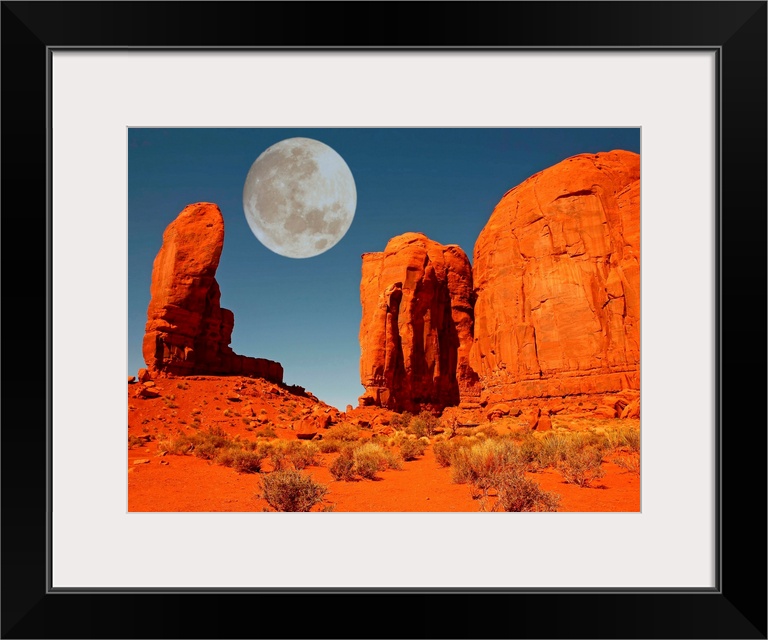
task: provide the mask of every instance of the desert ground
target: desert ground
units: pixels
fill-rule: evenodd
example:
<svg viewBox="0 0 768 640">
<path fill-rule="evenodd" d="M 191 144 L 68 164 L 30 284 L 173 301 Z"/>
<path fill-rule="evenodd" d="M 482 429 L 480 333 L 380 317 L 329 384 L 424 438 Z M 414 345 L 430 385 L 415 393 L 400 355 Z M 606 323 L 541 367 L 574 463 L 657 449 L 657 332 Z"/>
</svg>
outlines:
<svg viewBox="0 0 768 640">
<path fill-rule="evenodd" d="M 189 376 L 159 378 L 128 383 L 128 507 L 130 512 L 193 512 L 301 510 L 351 512 L 454 512 L 554 510 L 561 512 L 627 512 L 640 511 L 639 420 L 554 414 L 548 431 L 531 430 L 530 416 L 493 413 L 489 421 L 486 408 L 467 410 L 451 408 L 438 417 L 394 413 L 372 406 L 338 412 L 302 390 L 248 377 Z M 304 503 L 292 503 L 278 488 L 271 505 L 264 497 L 264 481 L 292 471 L 312 480 L 318 491 Z M 505 483 L 504 472 L 512 469 L 536 485 Z M 311 416 L 313 425 L 321 424 L 317 416 L 327 416 L 325 426 L 309 430 L 303 426 Z"/>
</svg>

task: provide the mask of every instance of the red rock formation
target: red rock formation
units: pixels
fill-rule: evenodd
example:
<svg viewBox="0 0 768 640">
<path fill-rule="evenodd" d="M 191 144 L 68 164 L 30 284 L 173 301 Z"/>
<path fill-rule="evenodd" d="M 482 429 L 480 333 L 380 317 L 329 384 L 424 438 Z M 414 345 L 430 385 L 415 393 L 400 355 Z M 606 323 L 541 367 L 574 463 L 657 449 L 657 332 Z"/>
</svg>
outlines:
<svg viewBox="0 0 768 640">
<path fill-rule="evenodd" d="M 383 252 L 363 254 L 361 294 L 362 318 L 360 333 L 361 355 L 361 381 L 366 390 L 360 400 L 361 405 L 377 405 L 396 410 L 440 409 L 459 403 L 459 396 L 476 397 L 480 394 L 477 377 L 469 364 L 469 354 L 472 342 L 472 280 L 470 263 L 465 253 L 456 245 L 444 246 L 419 233 L 408 233 L 391 239 Z"/>
<path fill-rule="evenodd" d="M 277 362 L 235 354 L 229 346 L 235 318 L 231 311 L 220 307 L 220 289 L 215 277 L 223 245 L 224 223 L 220 209 L 213 203 L 195 203 L 187 206 L 165 230 L 161 248 L 154 261 L 148 317 L 143 345 L 144 358 L 149 370 L 180 375 L 204 374 L 215 375 L 252 375 L 280 383 L 283 375 L 282 366 Z"/>
<path fill-rule="evenodd" d="M 478 238 L 474 251 L 473 278 L 477 300 L 474 310 L 474 342 L 469 363 L 480 376 L 486 397 L 506 400 L 614 392 L 624 389 L 639 389 L 640 330 L 640 226 L 639 222 L 640 156 L 624 151 L 574 156 L 535 175 L 505 194 Z"/>
</svg>

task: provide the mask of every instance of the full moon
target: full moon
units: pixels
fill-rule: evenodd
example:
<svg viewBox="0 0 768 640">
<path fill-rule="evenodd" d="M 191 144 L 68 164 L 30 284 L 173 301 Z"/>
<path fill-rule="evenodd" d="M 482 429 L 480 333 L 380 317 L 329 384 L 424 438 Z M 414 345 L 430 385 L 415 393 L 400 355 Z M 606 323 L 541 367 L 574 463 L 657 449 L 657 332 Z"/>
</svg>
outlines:
<svg viewBox="0 0 768 640">
<path fill-rule="evenodd" d="M 256 238 L 271 251 L 289 258 L 306 258 L 318 255 L 333 247 L 345 235 L 354 218 L 357 197 L 354 179 L 349 168 L 341 156 L 332 148 L 316 140 L 305 138 L 290 138 L 270 146 L 253 163 L 246 178 L 243 194 L 243 205 L 246 219 Z"/>
</svg>

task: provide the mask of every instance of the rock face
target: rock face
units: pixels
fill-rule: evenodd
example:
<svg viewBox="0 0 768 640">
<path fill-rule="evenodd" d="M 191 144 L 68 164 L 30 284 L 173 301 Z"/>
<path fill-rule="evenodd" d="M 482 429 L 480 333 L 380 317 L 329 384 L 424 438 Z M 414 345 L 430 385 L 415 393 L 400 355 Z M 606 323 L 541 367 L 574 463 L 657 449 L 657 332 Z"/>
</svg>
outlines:
<svg viewBox="0 0 768 640">
<path fill-rule="evenodd" d="M 229 346 L 235 319 L 231 311 L 220 307 L 220 289 L 215 277 L 223 245 L 224 223 L 220 209 L 213 203 L 195 203 L 187 206 L 165 230 L 161 248 L 154 261 L 148 317 L 143 344 L 144 358 L 149 370 L 180 375 L 252 375 L 280 383 L 283 376 L 282 366 L 277 362 L 235 354 Z"/>
<path fill-rule="evenodd" d="M 383 252 L 363 254 L 361 291 L 362 317 L 360 333 L 361 355 L 361 381 L 365 389 L 359 404 L 381 406 L 398 411 L 418 411 L 422 409 L 441 409 L 446 406 L 458 404 L 460 397 L 479 397 L 479 380 L 469 364 L 473 327 L 473 302 L 471 266 L 465 253 L 456 245 L 444 246 L 419 233 L 408 233 L 391 239 Z"/>
<path fill-rule="evenodd" d="M 640 333 L 640 206 L 640 156 L 628 151 L 576 155 L 535 175 L 504 195 L 475 244 L 473 278 L 477 299 L 474 309 L 474 341 L 469 364 L 480 376 L 484 393 L 508 400 L 579 394 L 599 394 L 639 388 Z"/>
</svg>

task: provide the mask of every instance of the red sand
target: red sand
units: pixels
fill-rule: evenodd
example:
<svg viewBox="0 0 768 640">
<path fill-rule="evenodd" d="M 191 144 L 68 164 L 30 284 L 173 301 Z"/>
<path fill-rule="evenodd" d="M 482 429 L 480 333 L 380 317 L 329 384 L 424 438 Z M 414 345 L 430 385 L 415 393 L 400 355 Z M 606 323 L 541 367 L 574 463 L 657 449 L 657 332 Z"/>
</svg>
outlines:
<svg viewBox="0 0 768 640">
<path fill-rule="evenodd" d="M 280 438 L 297 438 L 290 424 L 299 422 L 301 413 L 317 406 L 317 399 L 293 395 L 271 383 L 257 379 L 212 377 L 203 379 L 178 378 L 155 380 L 156 386 L 162 397 L 146 400 L 133 397 L 140 385 L 128 385 L 128 436 L 152 436 L 154 441 L 128 450 L 128 507 L 131 512 L 195 511 L 200 512 L 231 511 L 262 511 L 268 507 L 266 501 L 257 497 L 260 474 L 245 474 L 192 456 L 158 455 L 157 438 L 180 432 L 190 433 L 193 417 L 200 418 L 202 428 L 219 425 L 230 435 L 253 439 L 263 426 L 248 426 L 255 419 L 242 414 L 249 403 L 257 417 L 267 418 Z M 311 466 L 303 471 L 328 487 L 324 502 L 312 510 L 333 506 L 334 511 L 379 512 L 471 512 L 480 510 L 480 501 L 473 499 L 469 485 L 451 483 L 451 470 L 436 464 L 430 445 L 422 458 L 404 463 L 402 469 L 379 472 L 377 480 L 335 481 L 327 468 L 337 453 L 318 455 L 319 466 Z M 551 469 L 528 475 L 547 491 L 553 491 L 561 495 L 559 511 L 582 512 L 623 512 L 640 510 L 640 478 L 608 460 L 603 465 L 606 475 L 589 488 L 566 484 L 558 472 Z M 236 389 L 241 397 L 239 402 L 227 401 Z M 133 464 L 138 459 L 148 459 L 149 463 Z M 270 471 L 266 460 L 262 469 Z"/>
</svg>

